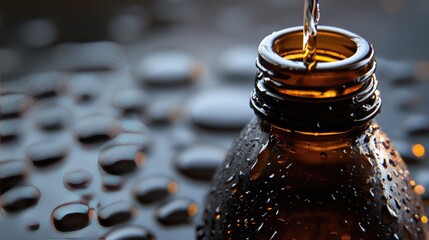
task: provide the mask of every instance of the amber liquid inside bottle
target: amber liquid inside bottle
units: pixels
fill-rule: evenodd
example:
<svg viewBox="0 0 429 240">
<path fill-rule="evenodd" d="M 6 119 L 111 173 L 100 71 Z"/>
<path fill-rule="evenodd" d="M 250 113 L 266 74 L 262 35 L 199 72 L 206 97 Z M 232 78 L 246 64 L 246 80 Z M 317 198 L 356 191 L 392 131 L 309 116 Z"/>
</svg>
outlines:
<svg viewBox="0 0 429 240">
<path fill-rule="evenodd" d="M 274 33 L 263 40 L 259 48 L 259 56 L 257 62 L 258 71 L 251 100 L 256 116 L 241 133 L 214 179 L 207 200 L 206 210 L 204 214 L 204 227 L 198 231 L 198 239 L 321 239 L 408 239 L 423 240 L 428 238 L 426 227 L 421 218 L 425 218 L 421 201 L 414 191 L 407 168 L 390 141 L 373 120 L 380 109 L 381 101 L 376 87 L 375 64 L 372 47 L 367 41 L 352 33 L 332 27 L 319 27 L 317 57 L 318 64 L 309 72 L 302 60 L 301 42 L 302 38 L 301 28 L 293 28 Z"/>
</svg>

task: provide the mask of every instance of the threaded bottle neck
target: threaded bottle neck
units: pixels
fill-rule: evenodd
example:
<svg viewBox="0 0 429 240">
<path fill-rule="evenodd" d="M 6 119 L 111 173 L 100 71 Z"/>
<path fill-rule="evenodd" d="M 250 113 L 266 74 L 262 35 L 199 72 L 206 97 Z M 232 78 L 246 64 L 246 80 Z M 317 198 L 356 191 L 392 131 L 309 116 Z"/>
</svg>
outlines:
<svg viewBox="0 0 429 240">
<path fill-rule="evenodd" d="M 377 81 L 374 74 L 376 65 L 373 55 L 373 48 L 366 40 L 350 32 L 336 28 L 319 26 L 318 33 L 317 65 L 310 72 L 302 61 L 302 27 L 289 28 L 269 35 L 260 44 L 257 62 L 258 72 L 256 78 L 255 87 L 251 97 L 251 104 L 256 114 L 265 121 L 280 127 L 295 131 L 315 133 L 344 132 L 366 123 L 373 119 L 380 110 L 381 102 L 377 88 Z"/>
</svg>

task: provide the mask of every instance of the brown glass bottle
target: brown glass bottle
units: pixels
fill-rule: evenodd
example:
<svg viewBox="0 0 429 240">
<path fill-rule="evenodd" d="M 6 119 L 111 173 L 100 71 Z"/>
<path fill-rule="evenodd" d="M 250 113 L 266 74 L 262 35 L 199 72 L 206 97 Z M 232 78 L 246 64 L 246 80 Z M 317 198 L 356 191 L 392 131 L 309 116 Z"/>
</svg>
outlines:
<svg viewBox="0 0 429 240">
<path fill-rule="evenodd" d="M 258 70 L 254 90 L 251 97 L 251 105 L 257 116 L 246 127 L 235 142 L 222 167 L 215 176 L 207 200 L 203 227 L 198 232 L 198 239 L 293 239 L 316 240 L 321 239 L 406 239 L 423 240 L 428 238 L 422 203 L 414 191 L 408 171 L 401 158 L 379 126 L 372 120 L 380 110 L 381 102 L 374 73 L 376 64 L 374 59 L 372 46 L 359 36 L 341 29 L 329 27 L 319 27 L 318 36 L 317 65 L 309 72 L 302 61 L 302 28 L 297 27 L 275 32 L 261 41 L 257 63 Z"/>
</svg>

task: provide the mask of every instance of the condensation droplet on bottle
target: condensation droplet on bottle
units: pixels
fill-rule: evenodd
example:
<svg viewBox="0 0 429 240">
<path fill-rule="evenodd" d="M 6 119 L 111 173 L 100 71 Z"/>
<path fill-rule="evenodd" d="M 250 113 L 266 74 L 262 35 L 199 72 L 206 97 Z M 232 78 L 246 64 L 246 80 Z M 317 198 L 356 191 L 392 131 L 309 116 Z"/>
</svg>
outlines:
<svg viewBox="0 0 429 240">
<path fill-rule="evenodd" d="M 383 207 L 382 214 L 383 220 L 385 224 L 389 224 L 397 220 L 398 217 L 396 212 L 392 209 L 391 209 L 389 205 L 385 205 L 387 206 Z"/>
<path fill-rule="evenodd" d="M 371 197 L 375 198 L 375 196 L 374 189 L 372 188 L 370 188 L 369 191 L 371 195 Z"/>
<path fill-rule="evenodd" d="M 367 230 L 362 226 L 362 225 L 361 221 L 360 223 L 359 221 L 358 224 L 359 226 L 363 233 L 364 232 Z"/>
<path fill-rule="evenodd" d="M 254 164 L 251 166 L 250 173 L 251 179 L 254 180 L 258 179 L 264 169 L 265 166 L 269 156 L 271 153 L 269 148 L 268 147 L 269 144 L 267 142 L 261 149 L 258 155 L 258 157 Z"/>
<path fill-rule="evenodd" d="M 391 174 L 389 173 L 388 172 L 387 177 L 388 181 L 392 181 L 392 179 L 393 179 Z"/>
</svg>

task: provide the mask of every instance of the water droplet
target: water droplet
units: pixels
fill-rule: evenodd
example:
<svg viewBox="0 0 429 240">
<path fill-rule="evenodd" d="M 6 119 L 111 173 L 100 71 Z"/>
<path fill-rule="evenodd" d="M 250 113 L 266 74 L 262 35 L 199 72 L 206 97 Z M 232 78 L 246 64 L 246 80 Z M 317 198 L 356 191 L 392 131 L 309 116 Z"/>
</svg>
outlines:
<svg viewBox="0 0 429 240">
<path fill-rule="evenodd" d="M 188 177 L 199 180 L 210 181 L 217 169 L 222 163 L 226 155 L 226 150 L 222 148 L 217 147 L 208 145 L 195 145 L 179 153 L 175 160 L 175 166 L 180 172 Z"/>
<path fill-rule="evenodd" d="M 410 135 L 424 135 L 429 134 L 429 116 L 423 115 L 411 115 L 405 120 L 404 121 L 402 125 L 403 129 Z"/>
<path fill-rule="evenodd" d="M 37 167 L 46 167 L 58 162 L 65 158 L 69 151 L 69 143 L 61 140 L 55 139 L 57 140 L 48 140 L 40 141 L 29 146 L 26 151 L 28 157 L 33 163 Z"/>
<path fill-rule="evenodd" d="M 387 163 L 386 159 L 384 157 L 383 162 L 382 164 L 385 169 L 387 169 L 388 166 Z"/>
<path fill-rule="evenodd" d="M 122 133 L 120 134 L 112 140 L 104 145 L 102 146 L 106 148 L 111 147 L 117 145 L 134 145 L 138 146 L 140 150 L 144 151 L 148 151 L 152 142 L 150 136 L 147 135 L 143 133 L 129 133 L 125 132 L 127 133 Z"/>
<path fill-rule="evenodd" d="M 138 201 L 144 204 L 149 204 L 161 201 L 174 194 L 178 191 L 179 186 L 176 182 L 166 177 L 162 176 L 157 176 L 155 177 L 148 178 L 139 182 L 134 188 L 134 195 Z"/>
<path fill-rule="evenodd" d="M 231 48 L 221 53 L 219 59 L 218 64 L 221 74 L 229 80 L 234 81 L 247 81 L 254 78 L 255 72 L 254 68 L 256 55 L 257 54 L 253 46 L 241 46 L 237 47 Z"/>
<path fill-rule="evenodd" d="M 117 175 L 121 175 L 128 174 L 136 170 L 138 166 L 142 165 L 145 160 L 146 156 L 140 149 L 139 146 L 133 145 L 117 145 L 102 150 L 99 155 L 98 162 L 103 170 L 110 174 Z"/>
<path fill-rule="evenodd" d="M 122 130 L 119 121 L 113 118 L 108 116 L 98 115 L 93 115 L 84 118 L 78 121 L 76 125 L 74 130 L 77 137 L 81 143 L 88 144 L 97 144 L 105 142 L 113 138 L 119 134 Z"/>
<path fill-rule="evenodd" d="M 130 226 L 124 226 L 126 227 L 121 227 L 113 230 L 102 237 L 101 239 L 110 240 L 124 239 L 125 240 L 137 239 L 142 240 L 155 240 L 155 236 L 146 229 L 142 227 Z"/>
<path fill-rule="evenodd" d="M 67 82 L 68 86 L 68 90 L 75 100 L 76 104 L 88 104 L 94 101 L 100 93 L 100 91 L 102 88 L 99 77 L 97 74 L 90 73 L 86 74 L 87 73 L 82 73 L 74 76 Z"/>
<path fill-rule="evenodd" d="M 89 225 L 90 215 L 90 209 L 85 205 L 81 203 L 68 203 L 58 206 L 60 207 L 55 208 L 52 214 L 52 221 L 56 230 L 63 232 L 74 231 L 82 229 Z"/>
<path fill-rule="evenodd" d="M 198 205 L 192 201 L 187 199 L 182 198 L 178 198 L 168 202 L 161 206 L 157 211 L 156 215 L 159 222 L 165 225 L 176 225 L 181 224 L 190 223 L 195 215 L 197 214 L 198 210 Z"/>
<path fill-rule="evenodd" d="M 68 76 L 65 74 L 57 72 L 44 72 L 30 75 L 23 81 L 26 82 L 24 88 L 33 95 L 33 97 L 40 100 L 43 99 L 50 99 L 56 97 L 60 92 L 63 87 L 64 81 L 68 80 Z"/>
<path fill-rule="evenodd" d="M 277 231 L 274 231 L 270 238 L 270 240 L 273 240 L 277 234 Z"/>
<path fill-rule="evenodd" d="M 120 201 L 119 201 L 102 208 L 98 211 L 98 217 L 99 223 L 103 226 L 107 227 L 119 224 L 125 222 L 129 221 L 133 216 L 135 211 L 132 207 L 128 202 Z"/>
<path fill-rule="evenodd" d="M 121 46 L 115 43 L 106 41 L 102 42 L 76 43 L 69 43 L 61 44 L 55 47 L 52 52 L 52 58 L 56 60 L 55 65 L 57 70 L 63 70 L 81 74 L 90 72 L 93 73 L 104 73 L 124 67 L 128 67 L 129 61 L 127 57 L 124 53 Z"/>
<path fill-rule="evenodd" d="M 227 131 L 240 129 L 252 119 L 253 115 L 248 105 L 248 92 L 242 89 L 228 88 L 223 89 L 217 89 L 199 93 L 190 100 L 188 105 L 190 117 L 193 123 L 198 126 L 210 130 L 222 130 Z"/>
<path fill-rule="evenodd" d="M 31 98 L 23 94 L 19 93 L 1 93 L 0 100 L 0 119 L 13 118 L 21 117 L 20 116 L 31 104 L 32 103 Z"/>
<path fill-rule="evenodd" d="M 14 119 L 7 119 L 3 120 L 0 120 L 0 143 L 5 144 L 13 142 L 19 139 L 20 137 L 22 128 L 21 121 Z"/>
<path fill-rule="evenodd" d="M 395 205 L 395 206 L 399 211 L 401 209 L 401 205 L 399 201 L 397 200 L 399 199 L 394 199 Z"/>
<path fill-rule="evenodd" d="M 363 227 L 361 222 L 358 222 L 358 224 L 360 228 L 362 231 L 362 232 L 366 232 L 366 229 Z"/>
<path fill-rule="evenodd" d="M 236 174 L 234 173 L 229 177 L 228 178 L 225 182 L 226 183 L 231 183 L 235 178 Z"/>
<path fill-rule="evenodd" d="M 15 160 L 9 160 L 11 161 L 7 161 L 0 163 L 0 193 L 2 193 L 18 185 L 25 177 L 27 173 L 26 170 L 26 163 L 25 161 Z"/>
<path fill-rule="evenodd" d="M 271 149 L 267 147 L 270 144 L 266 143 L 261 149 L 259 153 L 258 158 L 251 167 L 250 174 L 251 178 L 254 180 L 258 179 L 264 169 L 265 169 L 266 161 L 268 161 L 268 157 L 271 153 Z"/>
<path fill-rule="evenodd" d="M 42 109 L 38 110 L 37 116 L 35 117 L 35 121 L 39 128 L 46 131 L 55 131 L 60 130 L 65 127 L 65 126 L 70 118 L 70 115 L 65 109 L 58 106 L 53 105 L 49 105 L 42 108 Z"/>
<path fill-rule="evenodd" d="M 113 175 L 106 175 L 102 176 L 102 184 L 103 188 L 107 191 L 117 191 L 121 190 L 124 181 L 122 177 Z"/>
<path fill-rule="evenodd" d="M 371 188 L 369 190 L 371 197 L 375 198 L 375 195 L 374 190 L 375 189 Z"/>
<path fill-rule="evenodd" d="M 0 203 L 4 210 L 12 213 L 16 212 L 21 211 L 37 204 L 39 200 L 41 195 L 39 190 L 35 187 L 31 186 L 20 186 L 9 190 L 1 195 L 0 199 Z"/>
<path fill-rule="evenodd" d="M 147 55 L 139 61 L 134 69 L 134 72 L 137 78 L 143 83 L 149 86 L 156 87 L 164 87 L 185 85 L 190 83 L 198 78 L 202 69 L 197 60 L 192 56 L 184 52 L 170 52 L 158 52 Z"/>
<path fill-rule="evenodd" d="M 89 173 L 84 170 L 74 170 L 68 172 L 64 174 L 63 178 L 64 186 L 70 190 L 83 189 L 85 188 L 91 183 L 92 177 Z"/>
<path fill-rule="evenodd" d="M 397 220 L 398 217 L 396 212 L 392 209 L 391 209 L 389 205 L 385 205 L 387 206 L 383 207 L 382 212 L 383 221 L 385 224 L 389 224 Z"/>
<path fill-rule="evenodd" d="M 133 88 L 131 89 L 127 89 L 119 91 L 115 94 L 112 101 L 114 106 L 122 110 L 124 115 L 135 114 L 141 114 L 146 108 L 149 102 L 149 98 L 147 94 L 138 89 Z"/>
</svg>

